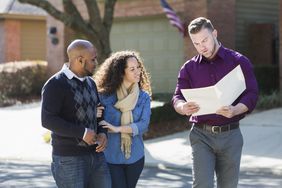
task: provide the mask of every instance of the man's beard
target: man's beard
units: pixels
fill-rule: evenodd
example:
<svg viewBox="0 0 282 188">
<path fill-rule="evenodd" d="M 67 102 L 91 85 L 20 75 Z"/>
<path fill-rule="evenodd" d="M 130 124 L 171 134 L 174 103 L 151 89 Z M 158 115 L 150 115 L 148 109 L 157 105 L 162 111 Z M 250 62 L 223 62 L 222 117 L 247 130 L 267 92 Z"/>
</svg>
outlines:
<svg viewBox="0 0 282 188">
<path fill-rule="evenodd" d="M 214 43 L 212 50 L 210 51 L 210 55 L 208 56 L 204 56 L 206 55 L 202 54 L 205 58 L 210 59 L 212 59 L 215 55 L 217 51 L 216 52 L 217 48 L 216 50 L 217 44 L 217 42 L 213 37 Z"/>
<path fill-rule="evenodd" d="M 85 64 L 83 68 L 84 68 L 85 74 L 85 76 L 93 76 L 93 72 L 92 72 L 87 69 L 86 64 Z"/>
<path fill-rule="evenodd" d="M 214 43 L 214 45 L 212 51 L 211 49 L 211 53 L 210 57 L 213 58 L 216 52 L 217 42 L 213 37 Z"/>
</svg>

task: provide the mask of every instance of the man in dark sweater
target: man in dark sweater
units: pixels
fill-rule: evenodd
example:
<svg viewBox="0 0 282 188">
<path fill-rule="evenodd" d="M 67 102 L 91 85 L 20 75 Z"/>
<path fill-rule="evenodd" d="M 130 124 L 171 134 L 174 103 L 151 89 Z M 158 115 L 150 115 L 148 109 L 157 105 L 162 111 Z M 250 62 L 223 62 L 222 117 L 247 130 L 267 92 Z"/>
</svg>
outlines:
<svg viewBox="0 0 282 188">
<path fill-rule="evenodd" d="M 97 108 L 99 100 L 95 83 L 91 77 L 97 63 L 97 55 L 95 47 L 89 41 L 83 40 L 75 40 L 68 46 L 67 51 L 69 63 L 63 65 L 63 68 L 46 82 L 42 90 L 42 105 L 41 118 L 43 127 L 52 131 L 52 147 L 53 147 L 51 168 L 53 176 L 58 187 L 74 188 L 110 188 L 111 184 L 109 171 L 103 153 L 107 143 L 107 133 L 105 129 L 98 125 L 97 120 Z"/>
</svg>

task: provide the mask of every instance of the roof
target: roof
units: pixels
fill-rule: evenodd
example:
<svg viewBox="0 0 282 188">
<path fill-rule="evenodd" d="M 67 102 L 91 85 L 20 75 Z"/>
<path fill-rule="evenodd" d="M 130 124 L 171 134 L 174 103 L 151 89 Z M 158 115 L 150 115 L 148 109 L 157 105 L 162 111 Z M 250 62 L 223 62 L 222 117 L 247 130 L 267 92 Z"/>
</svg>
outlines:
<svg viewBox="0 0 282 188">
<path fill-rule="evenodd" d="M 0 14 L 14 14 L 31 15 L 39 15 L 43 16 L 46 15 L 46 12 L 42 9 L 32 5 L 20 3 L 18 0 L 1 0 L 0 3 Z"/>
</svg>

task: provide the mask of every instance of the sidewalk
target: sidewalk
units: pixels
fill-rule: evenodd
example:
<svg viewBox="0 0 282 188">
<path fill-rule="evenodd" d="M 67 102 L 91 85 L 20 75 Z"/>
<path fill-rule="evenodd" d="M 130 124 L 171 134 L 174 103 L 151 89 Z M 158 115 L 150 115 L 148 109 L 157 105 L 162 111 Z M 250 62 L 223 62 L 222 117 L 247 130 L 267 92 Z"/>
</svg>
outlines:
<svg viewBox="0 0 282 188">
<path fill-rule="evenodd" d="M 51 161 L 51 145 L 44 143 L 42 135 L 46 132 L 46 129 L 42 128 L 40 124 L 40 103 L 36 103 L 28 105 L 3 108 L 0 108 L 0 149 L 0 160 L 22 160 L 47 161 Z M 241 165 L 242 170 L 250 170 L 257 171 L 262 170 L 271 172 L 277 174 L 282 174 L 282 108 L 279 108 L 249 115 L 241 121 L 241 129 L 244 139 L 243 155 Z M 155 139 L 145 141 L 146 166 L 157 166 L 183 168 L 191 168 L 191 149 L 188 137 L 189 131 L 187 131 Z"/>
<path fill-rule="evenodd" d="M 249 115 L 240 122 L 240 126 L 244 141 L 243 152 L 241 162 L 241 169 L 244 170 L 258 171 L 262 170 L 277 174 L 282 175 L 282 108 L 278 108 Z M 164 137 L 146 141 L 145 143 L 146 151 L 146 161 L 147 165 L 156 165 L 180 168 L 192 168 L 191 151 L 190 143 L 188 138 L 189 130 Z"/>
</svg>

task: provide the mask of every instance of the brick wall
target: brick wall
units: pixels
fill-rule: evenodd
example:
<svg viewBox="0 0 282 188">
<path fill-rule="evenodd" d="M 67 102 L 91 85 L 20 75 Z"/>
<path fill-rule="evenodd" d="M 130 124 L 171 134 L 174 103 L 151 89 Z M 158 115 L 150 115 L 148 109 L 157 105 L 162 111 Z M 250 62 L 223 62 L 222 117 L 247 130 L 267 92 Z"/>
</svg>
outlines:
<svg viewBox="0 0 282 188">
<path fill-rule="evenodd" d="M 215 28 L 217 29 L 218 33 L 218 38 L 223 44 L 226 47 L 234 49 L 235 47 L 235 29 L 235 6 L 236 0 L 223 0 L 225 1 L 219 0 L 207 0 L 207 3 L 208 17 L 212 22 Z"/>
<path fill-rule="evenodd" d="M 206 0 L 188 0 L 190 1 L 185 1 L 183 13 L 183 18 L 186 28 L 186 34 L 187 34 L 184 40 L 184 50 L 185 58 L 184 56 L 185 61 L 189 59 L 197 54 L 197 52 L 194 47 L 188 34 L 188 30 L 187 29 L 190 22 L 194 19 L 201 16 L 206 17 L 207 17 L 207 4 Z"/>
<path fill-rule="evenodd" d="M 20 60 L 20 48 L 21 44 L 20 35 L 21 37 L 20 30 L 21 26 L 20 25 L 20 21 L 14 20 L 8 20 L 4 22 L 5 34 L 5 42 L 6 56 L 4 61 L 7 62 L 11 61 L 15 61 Z"/>
<path fill-rule="evenodd" d="M 248 48 L 250 49 L 246 54 L 253 64 L 273 64 L 274 60 L 274 48 L 273 43 L 275 34 L 274 31 L 274 24 L 265 23 L 257 24 L 250 24 L 248 28 Z"/>
<path fill-rule="evenodd" d="M 4 24 L 4 20 L 0 20 L 0 64 L 5 62 L 5 56 L 6 58 L 5 53 L 5 39 Z"/>
<path fill-rule="evenodd" d="M 123 1 L 117 2 L 114 16 L 117 18 L 122 17 L 122 18 L 127 17 L 149 16 L 163 14 L 163 11 L 159 0 L 135 0 L 131 1 Z M 175 1 L 168 0 L 168 3 L 178 12 L 183 12 L 184 8 L 185 0 L 181 0 Z"/>
<path fill-rule="evenodd" d="M 228 0 L 224 1 L 216 0 L 188 0 L 190 1 L 185 1 L 184 6 L 184 13 L 183 11 L 184 16 L 185 24 L 188 25 L 190 21 L 197 17 L 201 16 L 206 17 L 211 20 L 214 26 L 218 32 L 218 38 L 221 43 L 226 47 L 234 49 L 235 45 L 235 0 Z M 197 54 L 197 53 L 188 35 L 185 40 L 185 46 L 184 46 L 186 57 L 184 58 L 188 59 Z"/>
<path fill-rule="evenodd" d="M 61 69 L 62 66 L 65 61 L 65 46 L 64 35 L 65 31 L 63 23 L 58 21 L 52 17 L 51 16 L 47 16 L 47 31 L 48 33 L 51 27 L 55 27 L 57 31 L 56 35 L 54 36 L 59 39 L 59 43 L 55 45 L 56 44 L 52 44 L 51 38 L 50 35 L 47 35 L 47 54 L 48 70 L 48 74 L 52 74 L 56 72 Z M 62 10 L 62 6 L 61 1 L 55 0 L 49 0 L 49 2 L 53 4 L 57 9 Z"/>
</svg>

